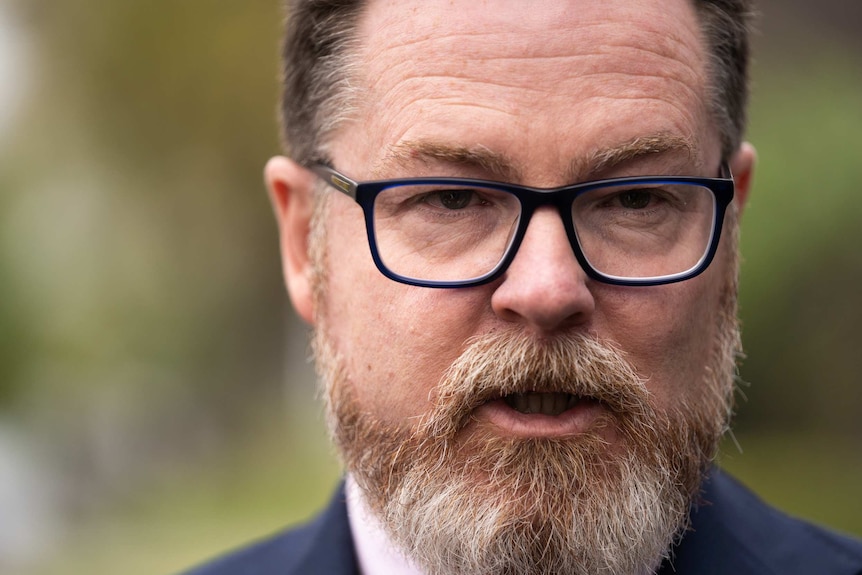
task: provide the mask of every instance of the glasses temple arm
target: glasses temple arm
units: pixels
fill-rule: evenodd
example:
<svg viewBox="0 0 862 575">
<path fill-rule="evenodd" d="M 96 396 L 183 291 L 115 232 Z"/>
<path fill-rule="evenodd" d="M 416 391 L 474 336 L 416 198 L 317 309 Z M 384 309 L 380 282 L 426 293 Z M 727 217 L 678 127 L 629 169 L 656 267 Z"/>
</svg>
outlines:
<svg viewBox="0 0 862 575">
<path fill-rule="evenodd" d="M 314 164 L 309 169 L 326 183 L 335 189 L 345 194 L 356 201 L 357 183 L 349 178 L 341 174 L 335 170 L 323 164 Z"/>
</svg>

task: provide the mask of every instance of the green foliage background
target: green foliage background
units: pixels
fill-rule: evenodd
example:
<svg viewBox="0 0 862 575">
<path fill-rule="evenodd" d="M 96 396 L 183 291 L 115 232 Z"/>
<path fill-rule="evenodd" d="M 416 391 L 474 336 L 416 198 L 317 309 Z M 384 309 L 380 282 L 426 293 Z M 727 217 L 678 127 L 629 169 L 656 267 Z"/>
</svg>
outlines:
<svg viewBox="0 0 862 575">
<path fill-rule="evenodd" d="M 260 177 L 264 161 L 279 150 L 275 118 L 280 11 L 277 1 L 149 0 L 5 0 L 32 40 L 34 84 L 11 132 L 0 137 L 0 422 L 21 432 L 28 453 L 43 463 L 57 511 L 40 561 L 12 565 L 20 574 L 168 573 L 308 515 L 325 500 L 340 474 L 323 435 L 306 354 L 305 332 L 288 307 L 279 272 L 277 241 Z M 812 18 L 796 2 L 764 3 L 749 136 L 759 150 L 760 165 L 743 224 L 742 311 L 746 349 L 735 438 L 723 447 L 721 461 L 769 499 L 796 513 L 861 535 L 862 399 L 858 384 L 862 368 L 862 254 L 862 145 L 862 50 L 837 2 L 824 2 L 820 18 Z"/>
</svg>

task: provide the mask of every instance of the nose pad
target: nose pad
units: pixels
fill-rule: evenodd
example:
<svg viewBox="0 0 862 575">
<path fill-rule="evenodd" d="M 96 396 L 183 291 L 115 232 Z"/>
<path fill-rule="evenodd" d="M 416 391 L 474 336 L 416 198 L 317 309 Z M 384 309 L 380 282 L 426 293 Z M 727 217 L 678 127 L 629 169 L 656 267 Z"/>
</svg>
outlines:
<svg viewBox="0 0 862 575">
<path fill-rule="evenodd" d="M 499 317 L 507 321 L 519 322 L 538 332 L 547 333 L 588 322 L 595 308 L 595 301 L 587 284 L 588 276 L 578 262 L 561 217 L 556 207 L 544 206 L 537 209 L 533 215 L 516 254 L 492 297 L 492 308 Z"/>
</svg>

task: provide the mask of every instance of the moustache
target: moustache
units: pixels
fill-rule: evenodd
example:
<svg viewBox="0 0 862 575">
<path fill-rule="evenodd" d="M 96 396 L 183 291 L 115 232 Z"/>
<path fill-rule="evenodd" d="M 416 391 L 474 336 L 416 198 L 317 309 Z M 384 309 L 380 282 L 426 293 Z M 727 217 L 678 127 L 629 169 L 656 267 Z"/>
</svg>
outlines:
<svg viewBox="0 0 862 575">
<path fill-rule="evenodd" d="M 424 432 L 437 437 L 451 437 L 468 423 L 473 410 L 487 402 L 499 399 L 510 401 L 519 394 L 537 393 L 566 394 L 572 402 L 584 399 L 600 402 L 612 416 L 629 419 L 645 418 L 653 411 L 650 392 L 646 388 L 646 380 L 639 375 L 634 367 L 614 345 L 582 333 L 560 334 L 552 338 L 537 338 L 521 331 L 509 330 L 476 337 L 469 341 L 466 348 L 443 375 L 435 391 L 435 407 L 422 427 Z"/>
</svg>

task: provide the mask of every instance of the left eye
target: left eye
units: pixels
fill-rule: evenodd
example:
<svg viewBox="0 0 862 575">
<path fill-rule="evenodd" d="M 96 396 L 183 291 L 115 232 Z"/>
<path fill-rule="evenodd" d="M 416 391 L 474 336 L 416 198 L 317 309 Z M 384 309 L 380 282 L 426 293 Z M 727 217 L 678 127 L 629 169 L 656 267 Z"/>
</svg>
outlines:
<svg viewBox="0 0 862 575">
<path fill-rule="evenodd" d="M 650 204 L 654 197 L 652 192 L 645 190 L 629 190 L 618 195 L 618 199 L 622 208 L 637 210 L 644 209 Z"/>
<path fill-rule="evenodd" d="M 443 207 L 450 210 L 460 210 L 470 205 L 474 200 L 476 196 L 474 190 L 446 190 L 437 192 L 433 194 L 429 194 L 429 201 L 433 203 L 438 203 Z"/>
</svg>

